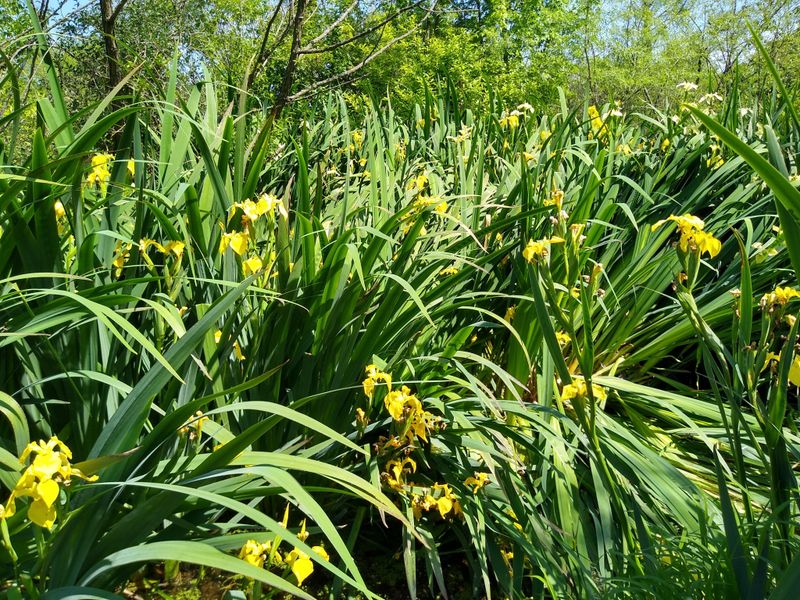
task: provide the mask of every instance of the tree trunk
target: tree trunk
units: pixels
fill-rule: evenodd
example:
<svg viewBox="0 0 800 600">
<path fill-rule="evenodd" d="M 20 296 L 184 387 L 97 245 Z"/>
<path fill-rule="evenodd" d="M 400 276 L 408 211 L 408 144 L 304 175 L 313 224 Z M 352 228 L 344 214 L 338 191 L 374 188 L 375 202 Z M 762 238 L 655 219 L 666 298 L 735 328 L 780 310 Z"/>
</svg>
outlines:
<svg viewBox="0 0 800 600">
<path fill-rule="evenodd" d="M 306 8 L 306 0 L 298 0 L 292 26 L 292 43 L 289 57 L 281 84 L 270 112 L 270 119 L 274 122 L 278 118 L 288 102 L 294 80 L 294 74 L 299 57 L 299 53 L 302 45 L 302 39 L 304 16 Z"/>
<path fill-rule="evenodd" d="M 113 0 L 100 0 L 101 23 L 104 40 L 105 53 L 108 73 L 107 88 L 109 92 L 115 88 L 121 80 L 119 68 L 119 49 L 117 45 L 115 34 L 116 15 L 113 4 Z"/>
</svg>

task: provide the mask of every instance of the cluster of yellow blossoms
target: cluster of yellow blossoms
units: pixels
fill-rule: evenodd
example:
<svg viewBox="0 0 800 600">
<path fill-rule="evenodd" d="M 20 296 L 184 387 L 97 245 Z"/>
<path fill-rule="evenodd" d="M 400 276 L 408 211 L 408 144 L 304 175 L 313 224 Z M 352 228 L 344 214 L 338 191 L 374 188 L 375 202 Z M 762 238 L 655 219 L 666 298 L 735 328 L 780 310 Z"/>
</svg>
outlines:
<svg viewBox="0 0 800 600">
<path fill-rule="evenodd" d="M 588 135 L 589 139 L 596 139 L 603 141 L 607 138 L 609 131 L 605 119 L 601 117 L 600 113 L 595 105 L 590 105 L 587 110 L 590 121 L 591 130 Z"/>
<path fill-rule="evenodd" d="M 725 161 L 722 155 L 721 147 L 717 144 L 711 144 L 710 149 L 711 155 L 706 161 L 707 167 L 713 170 L 719 169 L 725 162 Z"/>
<path fill-rule="evenodd" d="M 139 247 L 140 253 L 142 258 L 149 267 L 153 269 L 154 265 L 147 252 L 151 247 L 166 257 L 173 256 L 180 262 L 185 249 L 185 242 L 171 240 L 163 244 L 151 239 L 144 238 L 140 240 Z M 130 252 L 130 245 L 125 245 L 119 244 L 112 264 L 119 273 L 124 265 Z"/>
<path fill-rule="evenodd" d="M 369 365 L 366 369 L 367 376 L 363 383 L 364 392 L 370 399 L 374 398 L 375 391 L 377 384 L 386 384 L 387 391 L 384 401 L 384 406 L 395 422 L 402 423 L 402 434 L 399 438 L 394 436 L 378 445 L 379 451 L 406 447 L 401 456 L 388 460 L 381 475 L 384 485 L 407 498 L 416 518 L 420 518 L 424 512 L 436 511 L 443 520 L 449 516 L 455 517 L 462 514 L 461 504 L 448 483 L 434 483 L 429 486 L 422 486 L 408 482 L 407 476 L 417 472 L 417 463 L 410 455 L 412 446 L 405 445 L 413 443 L 417 437 L 428 442 L 428 435 L 442 419 L 424 410 L 420 401 L 405 385 L 393 390 L 391 374 L 382 371 L 375 365 Z M 481 472 L 467 478 L 463 483 L 475 493 L 489 483 L 489 474 Z M 366 423 L 364 411 L 359 409 L 357 413 L 357 422 Z"/>
<path fill-rule="evenodd" d="M 56 502 L 60 494 L 60 485 L 68 485 L 73 477 L 78 477 L 88 481 L 96 481 L 96 476 L 88 477 L 71 465 L 72 454 L 69 448 L 54 435 L 47 443 L 42 440 L 28 444 L 19 459 L 23 466 L 32 454 L 33 459 L 20 477 L 0 515 L 4 519 L 13 516 L 16 511 L 16 498 L 32 497 L 27 513 L 29 520 L 41 527 L 51 529 L 56 519 Z"/>
<path fill-rule="evenodd" d="M 412 444 L 415 436 L 428 443 L 427 434 L 441 422 L 440 418 L 423 409 L 421 401 L 410 390 L 407 386 L 403 386 L 399 389 L 389 391 L 384 398 L 384 406 L 395 421 L 403 424 L 403 436 Z"/>
<path fill-rule="evenodd" d="M 530 239 L 523 251 L 523 258 L 530 263 L 536 263 L 545 259 L 548 255 L 550 245 L 564 243 L 565 239 L 555 236 L 548 239 L 544 239 L 536 241 Z"/>
<path fill-rule="evenodd" d="M 114 160 L 114 154 L 101 153 L 93 156 L 91 160 L 91 170 L 87 177 L 86 183 L 90 188 L 98 187 L 104 196 L 107 189 L 107 184 L 111 177 L 110 167 Z M 135 173 L 135 163 L 132 159 L 127 161 L 127 171 L 132 179 Z"/>
<path fill-rule="evenodd" d="M 775 306 L 785 306 L 791 299 L 800 298 L 800 291 L 789 287 L 782 287 L 778 286 L 773 291 L 763 295 L 760 302 L 761 307 L 765 309 L 770 309 Z"/>
<path fill-rule="evenodd" d="M 259 568 L 268 567 L 287 567 L 295 577 L 299 587 L 314 572 L 314 564 L 308 555 L 296 547 L 283 555 L 279 552 L 280 540 L 275 543 L 269 541 L 262 543 L 249 539 L 242 547 L 239 553 L 239 558 L 252 565 Z M 322 545 L 310 547 L 312 551 L 326 561 L 331 559 Z M 301 541 L 305 542 L 309 535 L 306 529 L 306 519 L 302 520 L 300 532 L 296 535 Z M 288 505 L 282 523 L 285 528 L 288 524 Z"/>
<path fill-rule="evenodd" d="M 460 503 L 449 485 L 445 483 L 440 484 L 436 483 L 426 489 L 425 493 L 421 494 L 412 493 L 410 499 L 413 512 L 416 519 L 420 518 L 423 512 L 427 512 L 432 510 L 436 510 L 442 519 L 447 518 L 452 512 L 452 516 L 459 516 L 463 514 Z"/>
<path fill-rule="evenodd" d="M 460 271 L 459 267 L 451 266 L 440 270 L 438 275 L 441 277 L 446 277 L 458 274 Z"/>
<path fill-rule="evenodd" d="M 238 203 L 234 203 L 229 210 L 228 219 L 229 222 L 238 209 L 242 211 L 242 220 L 244 225 L 257 221 L 260 217 L 273 215 L 276 210 L 284 217 L 288 216 L 284 205 L 276 196 L 269 194 L 262 194 L 256 202 L 248 199 Z"/>
<path fill-rule="evenodd" d="M 376 365 L 371 364 L 366 367 L 366 377 L 362 384 L 365 395 L 371 400 L 374 396 L 375 386 L 378 383 L 385 383 L 387 387 L 387 391 L 391 391 L 392 383 L 391 374 L 380 371 Z"/>
<path fill-rule="evenodd" d="M 574 375 L 571 383 L 564 385 L 561 394 L 561 400 L 583 399 L 588 398 L 589 392 L 585 379 L 581 376 Z M 607 395 L 605 389 L 596 384 L 592 383 L 591 390 L 594 400 L 602 402 L 606 399 Z"/>
<path fill-rule="evenodd" d="M 704 222 L 699 218 L 688 213 L 680 216 L 672 215 L 666 219 L 658 221 L 650 227 L 653 232 L 666 222 L 676 222 L 680 233 L 680 238 L 678 244 L 679 249 L 684 253 L 695 252 L 699 254 L 708 253 L 711 258 L 715 257 L 721 250 L 721 242 L 711 234 L 704 231 Z"/>
<path fill-rule="evenodd" d="M 242 230 L 229 232 L 220 224 L 223 231 L 220 240 L 219 251 L 222 255 L 229 247 L 237 255 L 243 258 L 242 267 L 244 275 L 248 276 L 261 270 L 264 264 L 261 258 L 255 255 L 245 259 L 252 233 L 252 226 L 261 216 L 273 217 L 276 210 L 284 219 L 288 219 L 288 213 L 282 201 L 274 195 L 268 194 L 263 194 L 255 201 L 249 199 L 233 204 L 229 210 L 228 217 L 229 223 L 238 211 L 241 216 Z"/>
<path fill-rule="evenodd" d="M 523 113 L 517 110 L 514 110 L 499 119 L 499 125 L 504 128 L 513 129 L 519 128 L 520 120 L 520 116 L 523 116 Z"/>
<path fill-rule="evenodd" d="M 449 515 L 458 516 L 462 514 L 461 506 L 451 487 L 445 483 L 435 483 L 428 487 L 415 485 L 407 482 L 407 475 L 416 472 L 417 466 L 415 461 L 408 455 L 400 459 L 393 459 L 388 461 L 382 474 L 382 479 L 387 486 L 405 496 L 410 488 L 411 492 L 409 499 L 415 518 L 419 519 L 423 512 L 436 510 L 443 520 Z M 470 477 L 465 483 L 473 481 L 478 483 L 474 491 L 484 486 L 488 478 L 488 474 L 478 474 L 480 480 Z"/>
<path fill-rule="evenodd" d="M 412 210 L 407 213 L 403 218 L 403 235 L 407 234 L 411 229 L 417 217 L 423 213 L 429 207 L 433 205 L 436 215 L 445 215 L 448 210 L 448 206 L 447 202 L 437 195 L 429 195 L 424 193 L 426 188 L 429 187 L 429 178 L 424 171 L 413 177 L 407 185 L 407 189 L 412 192 L 415 198 L 412 204 Z M 424 226 L 421 230 L 421 234 L 425 235 L 427 232 Z"/>
<path fill-rule="evenodd" d="M 427 434 L 442 420 L 424 409 L 420 400 L 413 394 L 407 386 L 403 386 L 399 389 L 392 389 L 392 379 L 391 374 L 380 371 L 376 365 L 372 364 L 365 367 L 366 377 L 362 383 L 365 395 L 371 400 L 374 396 L 376 383 L 385 383 L 387 392 L 384 398 L 384 405 L 387 411 L 397 423 L 402 423 L 404 431 L 402 436 L 410 443 L 414 442 L 415 436 L 427 442 Z"/>
</svg>

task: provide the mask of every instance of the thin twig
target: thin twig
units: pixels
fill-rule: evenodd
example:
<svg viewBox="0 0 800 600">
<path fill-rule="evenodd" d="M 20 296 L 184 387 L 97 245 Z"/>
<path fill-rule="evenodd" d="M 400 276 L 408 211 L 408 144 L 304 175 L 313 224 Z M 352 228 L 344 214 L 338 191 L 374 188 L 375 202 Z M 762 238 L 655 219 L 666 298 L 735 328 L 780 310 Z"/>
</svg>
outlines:
<svg viewBox="0 0 800 600">
<path fill-rule="evenodd" d="M 430 15 L 432 11 L 428 10 L 423 18 L 412 28 L 391 40 L 384 46 L 370 54 L 359 63 L 348 69 L 325 79 L 316 82 L 288 97 L 287 101 L 292 102 L 314 93 L 320 88 L 339 82 L 347 78 L 361 69 L 396 44 L 409 36 L 421 27 Z"/>
<path fill-rule="evenodd" d="M 309 45 L 298 52 L 301 54 L 315 54 L 329 52 L 336 49 L 351 43 L 368 35 L 379 29 L 402 14 L 416 8 L 423 3 L 424 0 L 418 0 L 418 1 L 406 7 L 391 14 L 376 24 L 363 31 L 356 34 L 345 40 L 320 48 L 314 48 Z"/>
<path fill-rule="evenodd" d="M 311 46 L 318 43 L 323 40 L 345 20 L 350 13 L 358 4 L 360 0 L 355 0 L 352 4 L 320 34 L 309 42 L 308 45 Z"/>
</svg>

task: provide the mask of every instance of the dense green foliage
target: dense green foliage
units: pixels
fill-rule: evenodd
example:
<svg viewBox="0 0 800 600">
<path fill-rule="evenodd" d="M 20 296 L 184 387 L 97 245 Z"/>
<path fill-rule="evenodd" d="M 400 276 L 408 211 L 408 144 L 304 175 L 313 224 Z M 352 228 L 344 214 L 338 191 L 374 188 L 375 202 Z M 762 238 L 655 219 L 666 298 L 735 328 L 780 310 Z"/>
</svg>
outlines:
<svg viewBox="0 0 800 600">
<path fill-rule="evenodd" d="M 630 110 L 681 98 L 675 84 L 685 80 L 698 83 L 705 92 L 724 92 L 738 80 L 740 94 L 761 99 L 770 92 L 770 78 L 763 62 L 752 50 L 747 22 L 762 32 L 767 52 L 792 86 L 800 63 L 798 4 L 797 0 L 732 2 L 727 0 L 587 2 L 583 0 L 450 0 L 415 2 L 355 2 L 356 9 L 344 14 L 351 2 L 339 0 L 314 0 L 304 24 L 306 39 L 313 38 L 346 16 L 321 46 L 332 47 L 400 12 L 397 18 L 352 43 L 324 53 L 306 55 L 298 62 L 296 90 L 349 69 L 381 45 L 407 31 L 412 33 L 339 84 L 345 84 L 350 108 L 369 106 L 368 96 L 383 97 L 389 90 L 396 111 L 407 116 L 425 88 L 449 82 L 458 90 L 460 98 L 473 108 L 484 108 L 492 95 L 511 106 L 524 102 L 557 109 L 559 86 L 566 90 L 568 98 L 600 103 L 619 101 Z M 114 0 L 113 5 L 121 5 L 115 28 L 121 72 L 140 69 L 131 79 L 131 89 L 144 98 L 159 98 L 167 82 L 168 66 L 177 52 L 179 59 L 178 85 L 182 90 L 206 78 L 240 88 L 272 20 L 276 0 L 181 0 Z M 99 101 L 109 92 L 98 3 L 67 4 L 44 4 L 40 12 L 52 37 L 51 53 L 64 84 L 67 106 L 76 112 L 92 101 Z M 5 0 L 0 6 L 5 52 L 14 56 L 32 44 L 25 0 Z M 279 86 L 289 54 L 291 35 L 275 40 L 276 46 L 249 90 L 263 103 L 269 106 Z M 26 89 L 35 95 L 43 83 L 34 77 Z M 275 31 L 287 16 L 281 14 L 273 23 Z M 224 98 L 232 95 L 222 86 L 217 90 Z M 22 68 L 23 81 L 32 72 Z M 295 4 L 284 0 L 281 7 Z"/>
<path fill-rule="evenodd" d="M 4 496 L 0 569 L 8 598 L 115 598 L 146 563 L 189 563 L 231 575 L 226 584 L 256 597 L 395 596 L 376 576 L 375 565 L 399 555 L 409 596 L 459 591 L 466 597 L 792 598 L 800 572 L 798 536 L 798 313 L 800 121 L 766 49 L 759 50 L 776 90 L 765 102 L 743 102 L 736 86 L 721 100 L 683 86 L 685 106 L 642 114 L 559 101 L 552 112 L 494 102 L 476 111 L 449 86 L 420 92 L 409 118 L 380 101 L 353 114 L 344 95 L 330 95 L 275 125 L 241 92 L 229 105 L 211 80 L 179 90 L 180 60 L 171 63 L 163 96 L 135 101 L 109 97 L 73 113 L 52 62 L 37 63 L 36 76 L 48 89 L 31 108 L 19 100 L 1 121 L 6 142 L 0 157 L 0 477 Z M 2 85 L 12 98 L 21 74 L 9 68 Z M 70 448 L 35 446 L 55 436 Z"/>
</svg>

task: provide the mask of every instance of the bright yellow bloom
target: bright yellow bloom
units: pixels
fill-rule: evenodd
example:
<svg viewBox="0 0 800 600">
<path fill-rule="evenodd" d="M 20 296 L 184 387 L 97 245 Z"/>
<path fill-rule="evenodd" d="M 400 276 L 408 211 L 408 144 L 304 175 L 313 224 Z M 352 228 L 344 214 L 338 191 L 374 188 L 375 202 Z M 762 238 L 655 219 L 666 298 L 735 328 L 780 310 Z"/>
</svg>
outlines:
<svg viewBox="0 0 800 600">
<path fill-rule="evenodd" d="M 562 190 L 554 189 L 550 197 L 543 200 L 543 204 L 546 206 L 554 206 L 560 211 L 563 205 L 564 193 Z"/>
<path fill-rule="evenodd" d="M 715 257 L 721 250 L 721 242 L 711 234 L 703 231 L 705 223 L 699 218 L 688 213 L 680 216 L 672 215 L 666 219 L 657 222 L 651 226 L 651 230 L 654 231 L 665 223 L 670 221 L 676 223 L 681 235 L 679 242 L 679 248 L 684 252 L 695 251 L 702 255 L 705 251 L 711 258 Z"/>
<path fill-rule="evenodd" d="M 715 257 L 721 250 L 721 242 L 711 234 L 703 231 L 697 231 L 690 240 L 683 244 L 681 244 L 684 251 L 691 245 L 696 246 L 700 254 L 708 253 L 711 258 Z"/>
<path fill-rule="evenodd" d="M 164 245 L 152 239 L 144 238 L 140 240 L 139 246 L 142 257 L 150 267 L 154 267 L 152 260 L 148 257 L 147 253 L 150 247 L 154 247 L 158 252 L 166 256 L 173 255 L 178 259 L 181 259 L 185 248 L 185 242 L 170 240 Z M 121 270 L 121 266 L 117 267 L 117 259 L 115 259 L 114 266 Z M 127 260 L 126 256 L 123 260 Z"/>
<path fill-rule="evenodd" d="M 304 518 L 301 523 L 301 529 L 298 533 L 297 536 L 301 541 L 305 542 L 309 535 L 306 529 L 306 519 Z"/>
<path fill-rule="evenodd" d="M 468 477 L 464 482 L 465 486 L 473 487 L 473 494 L 477 494 L 478 490 L 485 486 L 489 481 L 489 474 L 484 472 L 476 473 L 474 477 Z"/>
<path fill-rule="evenodd" d="M 569 335 L 561 331 L 555 333 L 559 345 L 565 345 L 569 343 L 570 343 L 571 339 Z"/>
<path fill-rule="evenodd" d="M 664 138 L 660 146 L 660 148 L 662 152 L 666 152 L 668 149 L 671 143 L 669 138 Z"/>
<path fill-rule="evenodd" d="M 264 205 L 259 206 L 259 203 L 252 201 L 254 200 L 247 199 L 242 202 L 233 204 L 229 212 L 229 220 L 236 209 L 240 209 L 242 211 L 245 222 L 246 221 L 252 222 L 256 220 L 266 212 Z"/>
<path fill-rule="evenodd" d="M 172 240 L 163 245 L 163 253 L 167 255 L 170 254 L 174 254 L 177 258 L 181 258 L 185 248 L 185 244 L 184 242 Z"/>
<path fill-rule="evenodd" d="M 135 176 L 135 162 L 133 159 L 129 159 L 126 164 L 126 167 L 129 174 L 132 180 Z"/>
<path fill-rule="evenodd" d="M 549 251 L 548 249 L 550 245 L 564 242 L 565 240 L 559 237 L 553 237 L 549 239 L 544 239 L 536 241 L 530 240 L 523 251 L 523 256 L 528 262 L 533 263 L 546 257 Z"/>
<path fill-rule="evenodd" d="M 800 386 L 800 357 L 796 353 L 793 357 L 792 362 L 789 369 L 788 378 L 789 383 L 795 386 Z M 766 369 L 772 361 L 780 361 L 780 355 L 775 353 L 770 352 L 767 356 L 762 371 Z"/>
<path fill-rule="evenodd" d="M 356 130 L 351 133 L 353 142 L 356 146 L 360 148 L 363 142 L 364 138 L 363 134 L 360 130 Z"/>
<path fill-rule="evenodd" d="M 501 127 L 505 128 L 514 129 L 519 126 L 519 114 L 517 111 L 513 111 L 513 112 L 498 120 Z"/>
<path fill-rule="evenodd" d="M 406 435 L 409 442 L 413 442 L 414 435 L 427 442 L 427 433 L 433 428 L 440 418 L 425 410 L 421 402 L 416 395 L 412 395 L 409 387 L 403 386 L 399 389 L 390 391 L 384 399 L 385 408 L 395 421 L 403 421 L 408 425 Z"/>
<path fill-rule="evenodd" d="M 628 156 L 632 154 L 632 150 L 629 144 L 625 143 L 627 144 L 618 144 L 616 148 L 616 152 L 623 154 L 624 156 Z"/>
<path fill-rule="evenodd" d="M 426 186 L 428 182 L 428 176 L 424 171 L 417 176 L 412 178 L 407 187 L 410 190 L 415 190 L 420 191 Z"/>
<path fill-rule="evenodd" d="M 313 573 L 314 567 L 312 562 L 308 555 L 296 548 L 295 548 L 286 555 L 284 561 L 290 568 L 297 580 L 297 585 L 301 586 L 306 579 Z"/>
<path fill-rule="evenodd" d="M 588 389 L 584 378 L 580 376 L 573 376 L 573 382 L 562 387 L 561 400 L 576 399 L 574 398 L 582 399 L 588 397 Z M 607 396 L 605 389 L 596 384 L 592 383 L 591 388 L 594 399 L 598 401 L 604 401 Z"/>
<path fill-rule="evenodd" d="M 773 291 L 763 295 L 760 304 L 762 308 L 768 308 L 777 305 L 785 306 L 791 299 L 800 298 L 800 293 L 798 290 L 788 287 L 782 287 L 778 286 Z"/>
<path fill-rule="evenodd" d="M 248 276 L 261 270 L 263 266 L 263 262 L 257 255 L 246 260 L 242 264 L 244 276 Z"/>
<path fill-rule="evenodd" d="M 288 219 L 288 212 L 283 202 L 276 196 L 269 194 L 262 194 L 259 198 L 257 204 L 257 209 L 262 215 L 266 214 L 270 214 L 276 211 L 285 219 Z"/>
<path fill-rule="evenodd" d="M 392 387 L 392 379 L 390 374 L 380 371 L 376 365 L 370 364 L 365 369 L 367 377 L 363 382 L 363 388 L 366 396 L 371 399 L 373 398 L 376 383 L 381 382 L 385 383 L 387 387 L 387 391 L 391 391 Z"/>
<path fill-rule="evenodd" d="M 384 399 L 384 403 L 387 410 L 395 421 L 399 421 L 403 419 L 406 406 L 411 396 L 410 390 L 407 386 L 403 386 L 399 389 L 388 392 Z"/>
<path fill-rule="evenodd" d="M 504 318 L 507 322 L 511 323 L 515 317 L 517 308 L 516 305 L 513 305 L 508 307 L 504 316 Z"/>
<path fill-rule="evenodd" d="M 452 511 L 456 512 L 456 508 L 458 504 L 457 498 L 452 491 L 449 485 L 445 483 L 446 484 L 433 484 L 432 489 L 441 493 L 441 495 L 436 499 L 437 508 L 442 518 L 444 518 Z"/>
<path fill-rule="evenodd" d="M 447 202 L 443 201 L 438 204 L 437 204 L 435 208 L 435 212 L 441 215 L 443 215 L 447 213 L 448 207 Z"/>
<path fill-rule="evenodd" d="M 239 554 L 239 558 L 256 567 L 262 568 L 265 561 L 263 546 L 254 540 L 248 540 L 242 547 Z"/>
<path fill-rule="evenodd" d="M 295 548 L 285 556 L 284 561 L 290 568 L 297 580 L 298 587 L 313 573 L 314 569 L 313 561 L 309 557 L 309 556 L 297 548 Z M 322 546 L 312 546 L 312 551 L 326 561 L 330 560 L 329 555 Z"/>
<path fill-rule="evenodd" d="M 224 232 L 220 241 L 219 251 L 222 255 L 229 246 L 238 256 L 243 256 L 247 249 L 249 240 L 249 234 L 246 232 Z"/>
<path fill-rule="evenodd" d="M 443 269 L 439 272 L 439 276 L 442 277 L 446 277 L 452 275 L 458 274 L 460 270 L 456 267 L 448 267 Z"/>
<path fill-rule="evenodd" d="M 603 141 L 608 135 L 608 129 L 604 121 L 595 105 L 590 105 L 587 110 L 592 130 L 589 134 L 589 139 L 596 138 Z"/>
<path fill-rule="evenodd" d="M 330 560 L 330 556 L 322 546 L 319 545 L 311 547 L 312 551 L 322 558 L 323 560 L 328 561 Z"/>
<path fill-rule="evenodd" d="M 61 219 L 65 217 L 66 213 L 63 203 L 58 199 L 54 204 L 54 211 L 57 219 Z"/>
<path fill-rule="evenodd" d="M 120 277 L 123 269 L 129 258 L 130 252 L 132 248 L 132 243 L 125 243 L 118 241 L 115 247 L 115 255 L 111 265 L 114 267 L 114 274 L 116 278 Z"/>
<path fill-rule="evenodd" d="M 263 567 L 266 562 L 275 565 L 279 565 L 283 563 L 283 559 L 277 549 L 273 550 L 271 542 L 259 543 L 254 540 L 248 540 L 242 547 L 239 553 L 239 558 L 258 568 Z"/>
<path fill-rule="evenodd" d="M 424 441 L 428 442 L 427 434 L 441 419 L 429 412 L 424 410 L 421 403 L 416 396 L 411 396 L 411 403 L 412 409 L 408 418 L 409 426 L 409 431 L 407 435 L 409 441 L 414 441 L 410 434 L 412 433 Z"/>
<path fill-rule="evenodd" d="M 88 477 L 71 465 L 72 454 L 69 448 L 54 435 L 48 442 L 41 441 L 29 443 L 19 458 L 23 466 L 32 454 L 33 459 L 20 477 L 3 509 L 1 519 L 13 516 L 16 511 L 16 498 L 31 496 L 32 500 L 28 508 L 28 518 L 38 526 L 50 529 L 54 524 L 56 517 L 56 502 L 60 493 L 60 484 L 69 484 L 72 477 L 77 477 L 90 481 L 97 481 L 97 476 Z"/>
<path fill-rule="evenodd" d="M 435 484 L 430 488 L 430 492 L 423 495 L 414 494 L 411 498 L 412 509 L 416 518 L 419 519 L 424 511 L 437 510 L 443 519 L 447 517 L 451 512 L 455 516 L 462 514 L 460 503 L 448 484 Z"/>
<path fill-rule="evenodd" d="M 651 230 L 654 231 L 667 222 L 671 221 L 676 223 L 682 234 L 685 233 L 689 234 L 696 230 L 704 230 L 704 220 L 687 213 L 680 216 L 672 215 L 666 219 L 660 220 L 651 226 Z"/>
<path fill-rule="evenodd" d="M 417 468 L 416 462 L 408 456 L 401 460 L 393 459 L 387 462 L 385 469 L 384 478 L 388 486 L 392 489 L 403 493 L 406 479 L 405 474 L 408 472 L 415 473 Z M 405 469 L 408 465 L 411 469 Z"/>
<path fill-rule="evenodd" d="M 111 177 L 110 164 L 114 159 L 113 154 L 101 153 L 92 157 L 91 161 L 92 169 L 87 177 L 87 185 L 91 187 L 98 186 L 104 196 L 105 195 L 108 181 Z"/>
</svg>

